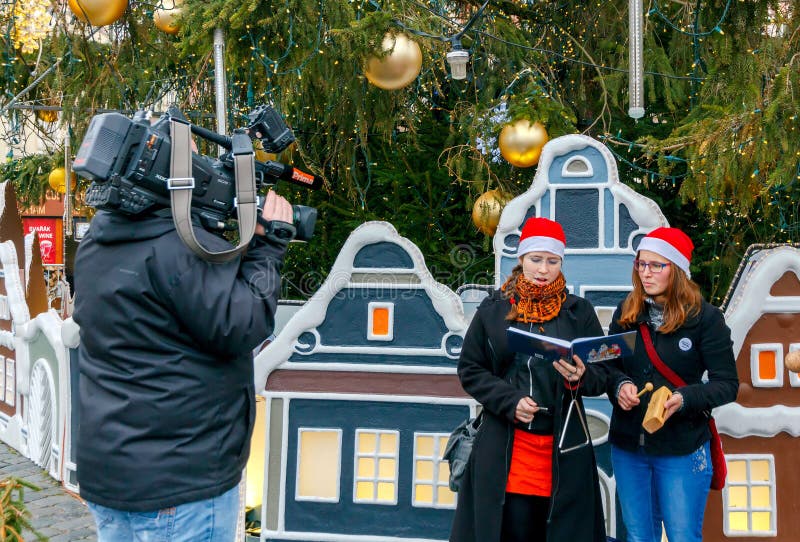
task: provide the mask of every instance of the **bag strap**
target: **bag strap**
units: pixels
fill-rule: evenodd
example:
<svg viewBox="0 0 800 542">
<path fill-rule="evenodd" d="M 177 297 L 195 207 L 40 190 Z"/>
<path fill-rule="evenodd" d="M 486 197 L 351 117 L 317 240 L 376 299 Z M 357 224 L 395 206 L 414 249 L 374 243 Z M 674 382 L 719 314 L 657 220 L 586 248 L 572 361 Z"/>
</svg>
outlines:
<svg viewBox="0 0 800 542">
<path fill-rule="evenodd" d="M 238 154 L 234 152 L 236 203 L 238 209 L 239 245 L 234 248 L 218 252 L 209 251 L 200 244 L 195 235 L 192 224 L 191 215 L 192 198 L 195 181 L 192 175 L 192 165 L 190 125 L 173 118 L 170 122 L 171 147 L 170 178 L 168 182 L 173 220 L 178 234 L 189 249 L 203 259 L 213 263 L 223 263 L 234 259 L 246 249 L 254 234 L 258 215 L 253 151 L 251 143 L 249 152 Z M 247 135 L 242 135 L 238 140 L 248 139 Z M 234 134 L 235 139 L 240 134 Z"/>
<path fill-rule="evenodd" d="M 686 386 L 686 382 L 662 361 L 655 348 L 651 337 L 649 328 L 646 323 L 640 323 L 639 327 L 648 356 L 653 365 L 659 373 L 663 376 L 672 384 L 677 387 Z"/>
</svg>

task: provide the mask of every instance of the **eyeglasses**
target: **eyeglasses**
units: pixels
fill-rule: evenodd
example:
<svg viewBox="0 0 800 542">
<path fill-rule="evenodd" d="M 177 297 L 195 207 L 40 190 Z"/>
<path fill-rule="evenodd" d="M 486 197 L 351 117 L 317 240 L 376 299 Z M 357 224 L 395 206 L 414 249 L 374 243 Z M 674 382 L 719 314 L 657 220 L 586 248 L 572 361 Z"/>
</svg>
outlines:
<svg viewBox="0 0 800 542">
<path fill-rule="evenodd" d="M 641 272 L 645 272 L 648 267 L 653 274 L 657 274 L 662 272 L 671 263 L 667 262 L 648 262 L 636 259 L 634 262 L 634 267 L 637 271 Z"/>
</svg>

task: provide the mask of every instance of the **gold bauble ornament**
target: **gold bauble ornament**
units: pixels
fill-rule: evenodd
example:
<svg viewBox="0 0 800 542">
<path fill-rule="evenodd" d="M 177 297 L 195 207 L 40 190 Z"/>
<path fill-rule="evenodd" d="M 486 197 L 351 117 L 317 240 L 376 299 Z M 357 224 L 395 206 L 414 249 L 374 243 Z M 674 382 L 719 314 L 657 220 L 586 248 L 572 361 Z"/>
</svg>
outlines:
<svg viewBox="0 0 800 542">
<path fill-rule="evenodd" d="M 784 360 L 786 368 L 790 371 L 797 373 L 800 373 L 800 351 L 790 351 L 786 356 L 785 360 Z"/>
<path fill-rule="evenodd" d="M 182 0 L 163 0 L 162 5 L 154 11 L 153 18 L 155 26 L 164 32 L 171 35 L 177 35 L 181 28 L 177 21 L 177 19 L 181 12 Z"/>
<path fill-rule="evenodd" d="M 389 53 L 385 56 L 380 58 L 375 56 L 369 58 L 366 65 L 365 74 L 370 83 L 382 89 L 389 90 L 395 90 L 400 89 L 408 85 L 417 78 L 421 70 L 422 64 L 422 53 L 419 45 L 404 34 L 395 34 L 387 33 L 384 37 L 382 44 L 382 50 Z"/>
<path fill-rule="evenodd" d="M 36 115 L 40 120 L 44 122 L 49 123 L 55 122 L 58 118 L 58 110 L 47 110 L 41 109 L 36 111 Z"/>
<path fill-rule="evenodd" d="M 508 200 L 499 189 L 494 189 L 486 192 L 477 198 L 474 204 L 472 212 L 472 220 L 476 227 L 483 233 L 488 236 L 492 236 L 495 234 L 503 208 Z"/>
<path fill-rule="evenodd" d="M 542 149 L 549 139 L 546 129 L 540 122 L 531 123 L 526 119 L 520 119 L 503 127 L 500 134 L 498 143 L 502 156 L 512 165 L 523 168 L 532 166 L 538 163 Z"/>
<path fill-rule="evenodd" d="M 72 12 L 81 20 L 89 23 L 95 26 L 103 26 L 111 24 L 118 20 L 123 14 L 127 8 L 128 0 L 68 0 L 68 4 Z"/>
<path fill-rule="evenodd" d="M 64 167 L 57 167 L 51 171 L 48 178 L 48 182 L 51 188 L 57 192 L 62 194 L 65 193 L 65 181 L 66 173 Z M 77 177 L 75 173 L 71 171 L 70 182 L 70 190 L 74 192 L 77 182 Z"/>
</svg>

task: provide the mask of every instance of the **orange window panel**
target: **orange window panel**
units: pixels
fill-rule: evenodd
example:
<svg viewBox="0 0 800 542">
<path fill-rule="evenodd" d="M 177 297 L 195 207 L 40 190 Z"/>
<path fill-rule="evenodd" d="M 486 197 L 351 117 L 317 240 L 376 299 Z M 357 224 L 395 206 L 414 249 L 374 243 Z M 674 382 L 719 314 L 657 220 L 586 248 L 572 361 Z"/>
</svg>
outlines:
<svg viewBox="0 0 800 542">
<path fill-rule="evenodd" d="M 389 308 L 374 308 L 372 318 L 372 334 L 376 336 L 385 336 L 389 334 Z"/>
<path fill-rule="evenodd" d="M 773 380 L 777 378 L 777 372 L 776 355 L 775 351 L 766 350 L 758 352 L 758 372 L 760 380 Z"/>
</svg>

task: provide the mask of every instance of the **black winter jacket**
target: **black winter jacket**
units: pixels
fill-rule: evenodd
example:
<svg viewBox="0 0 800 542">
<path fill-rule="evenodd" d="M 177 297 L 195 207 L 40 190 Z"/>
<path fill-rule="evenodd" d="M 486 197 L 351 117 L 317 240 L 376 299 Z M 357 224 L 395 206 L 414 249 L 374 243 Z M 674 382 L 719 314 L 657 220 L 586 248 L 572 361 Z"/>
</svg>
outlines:
<svg viewBox="0 0 800 542">
<path fill-rule="evenodd" d="M 512 324 L 504 319 L 510 308 L 509 302 L 496 290 L 478 308 L 465 337 L 459 362 L 458 372 L 463 388 L 483 406 L 483 417 L 462 482 L 450 538 L 451 542 L 500 542 L 505 491 L 513 446 L 515 410 L 520 399 L 528 394 L 511 383 L 514 379 L 513 371 L 509 371 L 516 354 L 507 348 L 506 329 Z M 605 527 L 594 453 L 591 445 L 562 454 L 556 449 L 563 429 L 570 395 L 561 377 L 553 390 L 555 409 L 553 420 L 554 447 L 553 454 L 553 493 L 548 521 L 547 539 L 555 541 L 605 542 Z M 602 335 L 603 331 L 590 302 L 569 294 L 557 317 L 543 324 L 544 332 L 533 329 L 537 333 L 569 340 L 580 337 Z M 577 394 L 600 395 L 606 390 L 606 368 L 589 366 Z M 569 424 L 564 446 L 586 440 L 575 417 Z M 583 403 L 578 399 L 579 407 L 583 414 Z M 528 325 L 519 325 L 527 331 Z"/>
<path fill-rule="evenodd" d="M 634 450 L 641 445 L 647 453 L 655 455 L 688 455 L 710 439 L 707 414 L 715 407 L 734 401 L 738 390 L 738 380 L 730 332 L 719 309 L 704 301 L 700 312 L 695 318 L 689 318 L 681 328 L 669 334 L 657 332 L 650 328 L 652 340 L 661 360 L 686 382 L 688 386 L 678 387 L 671 384 L 653 366 L 648 356 L 641 334 L 637 335 L 635 352 L 632 357 L 620 358 L 610 363 L 613 376 L 609 378 L 608 396 L 614 406 L 609 437 L 610 443 L 628 450 Z M 631 380 L 641 390 L 646 382 L 652 382 L 655 390 L 662 386 L 681 393 L 684 401 L 683 408 L 671 416 L 662 428 L 650 435 L 641 425 L 649 402 L 650 394 L 644 394 L 639 405 L 627 412 L 619 408 L 616 399 L 617 389 L 626 380 Z M 625 331 L 618 323 L 621 312 L 621 303 L 613 315 L 609 333 Z M 647 322 L 647 313 L 641 313 L 638 322 Z M 708 371 L 708 382 L 702 382 L 704 371 Z M 631 329 L 638 329 L 638 324 Z"/>
<path fill-rule="evenodd" d="M 81 497 L 101 505 L 127 511 L 151 511 L 217 496 L 237 485 L 248 457 L 255 410 L 252 350 L 272 332 L 280 282 L 279 272 L 287 243 L 256 236 L 245 257 L 223 264 L 211 264 L 194 255 L 180 240 L 170 218 L 154 217 L 135 218 L 99 211 L 79 247 L 75 264 L 75 320 L 80 326 L 79 365 L 80 426 L 77 447 L 77 468 Z M 199 228 L 194 228 L 199 241 L 210 251 L 225 250 L 229 243 Z"/>
</svg>

